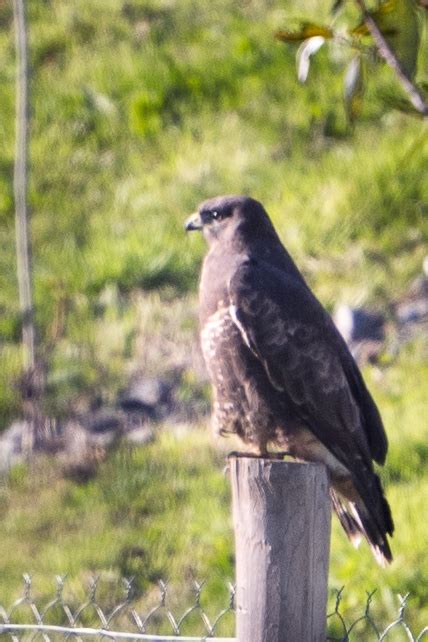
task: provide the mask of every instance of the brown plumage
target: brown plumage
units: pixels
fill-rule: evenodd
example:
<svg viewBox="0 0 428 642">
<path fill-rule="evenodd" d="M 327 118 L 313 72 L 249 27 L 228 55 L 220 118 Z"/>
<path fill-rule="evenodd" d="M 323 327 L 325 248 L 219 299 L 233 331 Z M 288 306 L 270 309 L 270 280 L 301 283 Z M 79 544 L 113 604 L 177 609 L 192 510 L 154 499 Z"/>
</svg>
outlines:
<svg viewBox="0 0 428 642">
<path fill-rule="evenodd" d="M 326 312 L 311 291 L 279 239 L 262 205 L 251 198 L 230 196 L 216 198 L 202 204 L 197 213 L 186 222 L 186 230 L 202 229 L 210 248 L 204 262 L 200 284 L 200 316 L 202 349 L 213 387 L 213 420 L 215 429 L 221 434 L 236 433 L 257 455 L 266 456 L 271 444 L 302 460 L 324 462 L 330 471 L 332 504 L 346 533 L 355 545 L 363 535 L 367 539 L 379 563 L 384 564 L 393 560 L 386 536 L 394 531 L 391 513 L 371 460 L 384 464 L 387 448 L 387 440 L 378 410 L 344 341 Z"/>
</svg>

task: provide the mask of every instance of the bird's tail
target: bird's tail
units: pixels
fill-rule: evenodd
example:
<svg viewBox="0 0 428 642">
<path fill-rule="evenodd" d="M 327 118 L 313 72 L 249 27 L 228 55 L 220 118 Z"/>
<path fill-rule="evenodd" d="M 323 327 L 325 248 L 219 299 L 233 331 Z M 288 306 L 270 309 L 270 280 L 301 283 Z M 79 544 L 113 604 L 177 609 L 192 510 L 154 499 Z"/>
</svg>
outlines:
<svg viewBox="0 0 428 642">
<path fill-rule="evenodd" d="M 352 500 L 331 487 L 331 495 L 333 506 L 342 526 L 353 545 L 357 548 L 363 536 L 368 542 L 377 562 L 384 567 L 392 561 L 392 553 L 388 542 L 387 535 L 392 535 L 394 528 L 389 505 L 383 493 L 379 478 L 373 472 L 373 486 L 370 501 L 365 503 L 356 492 Z"/>
</svg>

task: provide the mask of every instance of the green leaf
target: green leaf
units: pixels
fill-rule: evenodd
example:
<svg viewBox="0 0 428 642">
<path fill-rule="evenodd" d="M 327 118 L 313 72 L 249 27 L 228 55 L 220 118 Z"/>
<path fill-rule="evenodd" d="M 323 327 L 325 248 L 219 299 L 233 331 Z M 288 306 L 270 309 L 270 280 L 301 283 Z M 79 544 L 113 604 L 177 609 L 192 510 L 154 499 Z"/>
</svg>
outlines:
<svg viewBox="0 0 428 642">
<path fill-rule="evenodd" d="M 321 36 L 315 36 L 308 39 L 301 44 L 296 54 L 296 63 L 298 79 L 301 83 L 305 82 L 309 73 L 310 61 L 310 57 L 320 49 L 325 42 L 325 38 Z"/>
<path fill-rule="evenodd" d="M 389 45 L 400 62 L 404 72 L 410 78 L 414 77 L 416 69 L 418 51 L 420 38 L 416 4 L 415 0 L 385 0 L 376 11 L 370 13 Z M 363 22 L 350 32 L 356 36 L 361 36 L 366 35 L 370 32 L 365 24 Z"/>
<path fill-rule="evenodd" d="M 275 37 L 281 41 L 290 42 L 301 42 L 317 36 L 321 36 L 325 39 L 333 39 L 334 33 L 330 27 L 315 24 L 308 22 L 302 22 L 297 30 L 281 30 L 275 33 Z"/>
<path fill-rule="evenodd" d="M 344 81 L 344 98 L 345 108 L 348 120 L 352 125 L 357 117 L 361 114 L 365 89 L 365 75 L 364 62 L 360 54 L 357 54 L 351 61 L 346 71 Z"/>
</svg>

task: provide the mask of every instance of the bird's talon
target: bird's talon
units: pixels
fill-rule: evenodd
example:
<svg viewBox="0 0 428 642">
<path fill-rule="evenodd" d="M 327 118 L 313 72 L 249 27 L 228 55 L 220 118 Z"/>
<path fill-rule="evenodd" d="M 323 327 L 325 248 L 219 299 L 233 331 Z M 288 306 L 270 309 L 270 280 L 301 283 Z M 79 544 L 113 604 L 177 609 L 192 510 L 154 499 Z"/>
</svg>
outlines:
<svg viewBox="0 0 428 642">
<path fill-rule="evenodd" d="M 258 454 L 249 452 L 231 451 L 227 456 L 227 460 L 229 460 L 232 458 L 256 458 L 258 459 L 263 457 L 263 455 Z"/>
</svg>

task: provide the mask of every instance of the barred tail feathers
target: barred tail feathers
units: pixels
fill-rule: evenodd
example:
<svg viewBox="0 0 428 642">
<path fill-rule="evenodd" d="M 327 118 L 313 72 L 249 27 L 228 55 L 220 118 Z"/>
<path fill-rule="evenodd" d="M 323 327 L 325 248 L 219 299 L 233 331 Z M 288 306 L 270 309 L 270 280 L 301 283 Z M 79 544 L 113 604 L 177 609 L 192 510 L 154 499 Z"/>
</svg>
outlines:
<svg viewBox="0 0 428 642">
<path fill-rule="evenodd" d="M 378 496 L 376 504 L 381 510 L 381 515 L 374 516 L 360 497 L 356 496 L 352 501 L 331 488 L 332 504 L 341 524 L 352 544 L 357 548 L 363 536 L 370 546 L 374 556 L 379 565 L 384 567 L 391 563 L 393 558 L 386 534 L 392 535 L 394 529 L 389 506 L 382 493 L 379 480 L 376 475 L 376 484 L 381 492 Z"/>
</svg>

